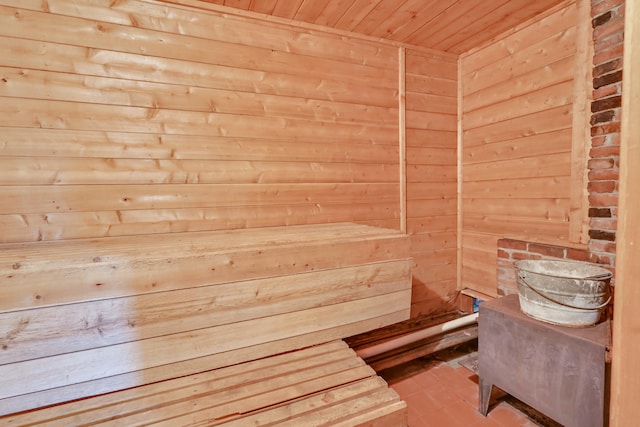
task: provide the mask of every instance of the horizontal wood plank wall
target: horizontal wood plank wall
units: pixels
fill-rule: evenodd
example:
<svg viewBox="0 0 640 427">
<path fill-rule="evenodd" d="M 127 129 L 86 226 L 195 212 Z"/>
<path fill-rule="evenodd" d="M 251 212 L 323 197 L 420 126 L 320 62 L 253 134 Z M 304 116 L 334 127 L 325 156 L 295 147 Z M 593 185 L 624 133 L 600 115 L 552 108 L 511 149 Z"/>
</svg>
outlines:
<svg viewBox="0 0 640 427">
<path fill-rule="evenodd" d="M 219 13 L 144 0 L 94 1 L 57 0 L 16 2 L 1 0 L 0 5 L 0 200 L 0 241 L 19 242 L 298 224 L 351 221 L 393 228 L 400 227 L 398 143 L 398 54 L 393 46 Z"/>
<path fill-rule="evenodd" d="M 503 237 L 568 246 L 571 232 L 570 227 L 574 77 L 576 50 L 576 6 L 574 2 L 567 2 L 524 26 L 517 28 L 492 43 L 461 56 L 463 101 L 462 206 L 462 285 L 490 295 L 496 295 L 496 241 Z"/>
<path fill-rule="evenodd" d="M 406 121 L 407 171 L 407 230 L 411 237 L 414 262 L 413 272 L 412 317 L 433 313 L 448 308 L 456 293 L 456 258 L 457 161 L 457 56 L 438 52 L 428 53 L 408 49 L 406 53 Z"/>
</svg>

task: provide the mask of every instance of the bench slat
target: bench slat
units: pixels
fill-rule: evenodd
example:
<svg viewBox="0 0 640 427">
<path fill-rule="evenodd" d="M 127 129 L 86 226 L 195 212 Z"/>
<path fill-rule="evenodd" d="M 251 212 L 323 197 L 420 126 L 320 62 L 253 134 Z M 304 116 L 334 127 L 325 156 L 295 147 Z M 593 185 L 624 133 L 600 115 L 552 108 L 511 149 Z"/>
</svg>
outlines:
<svg viewBox="0 0 640 427">
<path fill-rule="evenodd" d="M 379 419 L 398 419 L 393 425 L 406 425 L 406 406 L 392 390 L 342 341 L 335 341 L 292 352 L 162 382 L 6 417 L 0 419 L 6 425 L 63 427 L 84 425 L 125 426 L 206 426 L 287 425 L 296 426 L 347 423 L 353 425 Z"/>
<path fill-rule="evenodd" d="M 397 312 L 388 315 L 371 318 L 366 321 L 343 325 L 335 329 L 317 331 L 312 333 L 261 344 L 228 352 L 218 353 L 191 360 L 186 363 L 180 362 L 115 376 L 102 378 L 87 382 L 68 385 L 64 387 L 39 391 L 31 394 L 17 396 L 0 400 L 0 414 L 9 414 L 35 408 L 42 407 L 87 396 L 87 389 L 93 396 L 129 387 L 166 380 L 208 370 L 227 366 L 232 363 L 241 363 L 287 351 L 295 350 L 305 346 L 310 342 L 323 342 L 334 339 L 335 335 L 346 336 L 354 335 L 364 328 L 370 330 L 406 319 L 405 312 Z"/>
<path fill-rule="evenodd" d="M 119 391 L 115 393 L 107 393 L 50 407 L 44 410 L 37 410 L 7 417 L 6 420 L 15 420 L 25 424 L 43 422 L 51 418 L 71 417 L 88 412 L 96 411 L 97 417 L 100 417 L 100 410 L 122 402 L 134 401 L 138 399 L 144 399 L 159 393 L 191 386 L 202 381 L 203 376 L 212 380 L 238 377 L 247 372 L 255 373 L 263 370 L 267 372 L 281 365 L 300 363 L 305 360 L 326 357 L 330 360 L 335 357 L 344 357 L 346 352 L 347 357 L 351 357 L 354 353 L 343 341 L 338 340 L 322 344 L 255 360 L 215 369 L 203 370 L 195 374 L 187 375 L 164 381 L 153 382 L 149 384 Z M 182 361 L 181 365 L 188 365 L 189 361 Z M 176 368 L 177 364 L 164 369 Z"/>
<path fill-rule="evenodd" d="M 261 410 L 256 413 L 242 416 L 230 421 L 221 420 L 217 422 L 207 417 L 206 411 L 192 415 L 176 418 L 157 425 L 160 426 L 173 427 L 177 425 L 195 427 L 222 426 L 227 427 L 243 427 L 249 425 L 269 426 L 273 425 L 294 427 L 305 426 L 334 425 L 341 423 L 351 426 L 363 423 L 368 420 L 384 418 L 395 412 L 399 412 L 406 417 L 406 404 L 400 401 L 398 395 L 387 387 L 386 383 L 380 377 L 369 377 L 359 381 L 334 387 L 291 402 Z M 399 426 L 406 425 L 400 422 L 383 425 L 387 426 Z"/>
<path fill-rule="evenodd" d="M 390 314 L 396 312 L 398 307 L 405 307 L 409 292 L 403 291 L 321 307 L 193 331 L 184 332 L 143 340 L 52 356 L 45 358 L 13 363 L 0 366 L 0 398 L 4 398 L 96 379 L 187 360 L 218 352 L 223 352 L 298 335 L 303 335 L 319 329 L 330 329 L 345 323 L 351 323 L 380 314 Z"/>
<path fill-rule="evenodd" d="M 35 244 L 26 244 L 16 248 L 4 247 L 1 253 L 14 254 L 0 264 L 0 277 L 4 278 L 0 288 L 0 312 L 29 308 L 151 293 L 253 279 L 284 276 L 299 273 L 410 258 L 406 237 L 398 233 L 392 234 L 375 232 L 369 236 L 333 237 L 328 233 L 325 240 L 319 239 L 288 241 L 281 242 L 274 238 L 262 246 L 229 243 L 227 248 L 210 249 L 198 246 L 189 249 L 178 246 L 163 254 L 154 245 L 144 246 L 137 238 L 130 239 L 128 252 L 118 254 L 110 251 L 108 239 L 92 240 L 94 245 L 76 242 L 52 242 L 38 252 L 25 255 L 22 251 L 31 250 Z M 77 249 L 66 258 L 56 254 L 68 249 L 67 244 L 76 245 Z M 172 240 L 185 238 L 172 235 L 164 235 L 165 245 Z M 218 242 L 218 232 L 209 232 L 211 243 Z M 310 230 L 306 226 L 298 229 L 303 235 Z M 102 250 L 112 255 L 104 255 L 99 249 L 103 246 Z M 359 226 L 371 230 L 375 227 Z"/>
<path fill-rule="evenodd" d="M 329 426 L 334 427 L 340 425 L 347 427 L 358 425 L 372 425 L 369 423 L 386 421 L 380 425 L 385 427 L 394 426 L 406 426 L 406 404 L 400 401 L 397 394 L 391 390 L 381 385 L 380 389 L 373 393 L 366 395 L 362 395 L 336 405 L 318 408 L 314 411 L 288 421 L 284 423 L 278 423 L 279 427 L 290 427 L 307 426 L 311 427 L 322 426 Z"/>
<path fill-rule="evenodd" d="M 311 395 L 311 396 L 298 398 L 285 404 L 263 409 L 251 414 L 247 414 L 240 419 L 221 421 L 219 424 L 225 427 L 242 427 L 248 425 L 256 425 L 265 426 L 278 424 L 279 425 L 290 420 L 298 421 L 309 414 L 314 414 L 319 408 L 329 407 L 346 403 L 350 405 L 353 401 L 380 390 L 388 391 L 386 383 L 380 377 L 369 377 L 363 380 L 357 381 Z M 197 417 L 185 417 L 177 418 L 176 421 L 180 422 L 184 421 L 186 425 L 196 427 L 207 427 L 210 420 L 206 418 L 206 414 L 198 414 Z"/>
<path fill-rule="evenodd" d="M 266 279 L 260 279 L 128 297 L 36 308 L 0 314 L 0 338 L 0 344 L 3 348 L 0 354 L 0 364 L 16 362 L 150 338 L 265 317 L 280 313 L 288 313 L 353 300 L 406 290 L 405 277 L 410 273 L 410 260 L 401 260 Z"/>
<path fill-rule="evenodd" d="M 121 396 L 121 392 L 225 367 L 354 335 L 407 319 L 410 313 L 411 287 L 411 263 L 408 236 L 393 230 L 353 224 L 331 224 L 246 230 L 232 230 L 131 237 L 0 245 L 0 378 L 0 415 L 108 393 Z M 223 403 L 225 399 L 203 384 L 195 388 L 208 397 L 202 400 L 189 393 L 171 404 L 137 403 L 125 410 L 119 402 L 117 413 L 129 413 L 128 422 L 135 422 L 140 407 L 166 408 L 169 418 L 188 414 L 187 408 L 200 405 L 205 418 L 233 419 L 236 412 L 246 412 L 242 405 L 229 412 Z M 262 389 L 256 400 L 272 397 L 261 406 L 272 407 L 297 399 L 301 390 L 305 396 L 321 392 L 324 382 L 338 375 L 348 379 L 349 375 L 326 372 L 313 381 L 305 371 L 283 375 L 300 381 L 277 390 Z M 359 365 L 342 369 L 356 376 L 349 381 L 359 381 L 368 367 Z M 160 423 L 165 415 L 153 409 L 154 415 Z M 147 413 L 139 418 L 142 425 L 150 419 Z M 253 400 L 245 396 L 239 401 L 247 405 Z M 113 407 L 101 416 L 111 419 Z M 208 403 L 213 393 L 215 405 Z"/>
<path fill-rule="evenodd" d="M 372 375 L 373 371 L 367 366 L 361 363 L 354 366 L 353 361 L 344 361 L 340 363 L 331 364 L 314 370 L 302 370 L 288 373 L 286 377 L 278 378 L 272 378 L 268 384 L 262 382 L 251 386 L 230 390 L 226 393 L 217 393 L 203 396 L 197 400 L 193 398 L 173 405 L 165 405 L 150 412 L 140 413 L 135 417 L 128 417 L 115 425 L 125 427 L 133 425 L 175 425 L 174 414 L 189 413 L 195 410 L 205 412 L 205 416 L 214 426 L 217 421 L 224 421 L 235 417 L 240 418 L 245 414 L 261 408 L 284 403 L 290 400 L 335 387 L 338 384 L 359 380 Z M 169 418 L 164 419 L 167 413 Z M 232 401 L 224 401 L 225 398 Z"/>
</svg>

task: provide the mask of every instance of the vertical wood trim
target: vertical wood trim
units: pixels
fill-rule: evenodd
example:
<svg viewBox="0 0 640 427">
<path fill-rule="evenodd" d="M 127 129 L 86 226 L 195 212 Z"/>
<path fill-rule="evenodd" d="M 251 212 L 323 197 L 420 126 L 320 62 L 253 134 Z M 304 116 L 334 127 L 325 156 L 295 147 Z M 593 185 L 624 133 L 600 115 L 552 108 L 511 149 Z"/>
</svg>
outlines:
<svg viewBox="0 0 640 427">
<path fill-rule="evenodd" d="M 588 214 L 588 172 L 587 168 L 589 148 L 591 144 L 590 121 L 592 91 L 593 43 L 591 21 L 591 0 L 577 0 L 577 10 L 576 45 L 573 104 L 571 175 L 569 226 L 569 242 L 587 244 L 588 240 L 589 219 Z"/>
<path fill-rule="evenodd" d="M 399 54 L 399 91 L 398 95 L 399 103 L 399 165 L 400 175 L 399 179 L 400 189 L 400 223 L 401 231 L 407 233 L 407 175 L 406 164 L 407 160 L 406 147 L 406 49 L 402 47 L 398 48 Z"/>
<path fill-rule="evenodd" d="M 621 138 L 619 204 L 617 239 L 617 258 L 614 308 L 612 378 L 610 406 L 611 427 L 623 427 L 636 425 L 640 416 L 640 378 L 637 374 L 637 369 L 640 364 L 640 264 L 640 195 L 637 184 L 640 180 L 640 5 L 636 2 L 631 1 L 625 3 L 625 19 L 622 110 L 621 121 Z"/>
<path fill-rule="evenodd" d="M 456 275 L 457 285 L 457 291 L 463 290 L 462 273 L 463 266 L 462 261 L 462 249 L 463 241 L 462 237 L 463 219 L 462 206 L 463 200 L 462 196 L 463 184 L 463 98 L 463 89 L 462 56 L 458 60 L 457 86 L 458 90 L 457 97 L 457 225 L 456 230 L 457 246 L 457 258 L 456 263 L 457 271 Z"/>
</svg>

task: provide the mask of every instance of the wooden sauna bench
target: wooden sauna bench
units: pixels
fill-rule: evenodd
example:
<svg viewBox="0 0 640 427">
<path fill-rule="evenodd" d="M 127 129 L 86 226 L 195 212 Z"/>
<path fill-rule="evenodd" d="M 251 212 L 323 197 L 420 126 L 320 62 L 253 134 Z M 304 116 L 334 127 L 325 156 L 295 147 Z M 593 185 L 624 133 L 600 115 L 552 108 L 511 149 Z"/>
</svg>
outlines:
<svg viewBox="0 0 640 427">
<path fill-rule="evenodd" d="M 409 238 L 398 231 L 345 223 L 206 232 L 196 232 L 0 245 L 0 426 L 61 426 L 96 425 L 119 426 L 158 425 L 175 426 L 320 425 L 405 426 L 407 405 L 340 339 L 408 319 L 411 293 Z"/>
</svg>

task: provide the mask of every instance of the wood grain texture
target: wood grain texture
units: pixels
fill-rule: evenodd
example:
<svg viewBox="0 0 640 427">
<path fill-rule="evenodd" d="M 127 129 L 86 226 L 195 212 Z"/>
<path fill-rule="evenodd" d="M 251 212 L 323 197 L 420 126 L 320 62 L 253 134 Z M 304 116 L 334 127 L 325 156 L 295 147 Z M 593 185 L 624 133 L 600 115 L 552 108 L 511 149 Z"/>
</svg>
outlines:
<svg viewBox="0 0 640 427">
<path fill-rule="evenodd" d="M 583 15 L 579 23 L 576 2 L 567 2 L 505 33 L 492 42 L 461 55 L 462 103 L 461 145 L 462 245 L 461 286 L 491 295 L 496 295 L 496 248 L 490 246 L 503 237 L 561 245 L 571 244 L 574 228 L 582 229 L 585 220 L 577 213 L 587 205 L 577 205 L 574 199 L 576 175 L 575 145 L 584 145 L 584 123 L 574 119 L 578 102 L 582 104 L 586 93 L 576 96 L 576 73 L 581 75 L 584 61 L 578 54 L 578 36 L 586 22 Z"/>
<path fill-rule="evenodd" d="M 583 0 L 577 0 L 577 12 L 579 19 L 577 30 L 577 47 L 575 72 L 573 125 L 574 135 L 572 147 L 572 163 L 571 170 L 572 182 L 570 192 L 570 199 L 571 205 L 569 238 L 571 242 L 581 244 L 588 244 L 590 223 L 589 214 L 588 185 L 588 164 L 589 154 L 587 149 L 590 145 L 591 139 L 590 125 L 591 121 L 591 105 L 593 98 L 592 88 L 593 84 L 593 72 L 590 64 L 594 55 L 593 29 L 589 24 L 591 13 L 590 2 Z"/>
<path fill-rule="evenodd" d="M 3 243 L 234 228 L 351 221 L 401 227 L 399 80 L 398 49 L 390 45 L 210 10 L 141 0 L 80 2 L 73 0 L 53 0 L 47 3 L 27 1 L 19 5 L 0 0 L 0 171 L 0 192 L 6 202 L 0 216 Z"/>
<path fill-rule="evenodd" d="M 175 33 L 163 32 L 103 21 L 97 26 L 91 20 L 56 14 L 56 21 L 48 19 L 52 13 L 34 11 L 1 6 L 0 22 L 3 36 L 23 37 L 32 40 L 46 40 L 57 43 L 76 45 L 78 41 L 78 33 L 83 35 L 82 42 L 87 47 L 133 53 L 142 52 L 146 55 L 162 58 L 166 57 L 193 62 L 201 62 L 229 67 L 260 69 L 264 71 L 279 72 L 287 74 L 293 70 L 306 69 L 306 74 L 317 77 L 326 75 L 330 72 L 334 79 L 345 81 L 367 81 L 373 86 L 396 88 L 396 69 L 386 69 L 303 55 L 245 44 L 243 49 L 235 49 L 233 44 L 222 40 L 209 33 L 205 37 L 196 37 Z M 32 30 L 26 36 L 21 29 L 25 25 L 32 25 Z M 203 56 L 202 51 L 207 51 L 211 55 Z M 91 19 L 100 18 L 98 14 Z"/>
<path fill-rule="evenodd" d="M 204 208 L 184 208 L 144 210 L 125 210 L 90 212 L 75 212 L 43 214 L 18 214 L 0 215 L 0 225 L 4 242 L 12 242 L 28 236 L 30 240 L 39 241 L 77 239 L 88 235 L 103 236 L 128 236 L 149 234 L 264 227 L 318 223 L 336 223 L 346 216 L 356 216 L 359 223 L 389 228 L 398 229 L 399 219 L 393 215 L 397 210 L 397 200 L 388 202 L 368 203 L 356 203 L 352 202 L 323 204 L 309 203 L 294 205 L 244 206 L 235 206 Z"/>
<path fill-rule="evenodd" d="M 399 178 L 400 190 L 400 209 L 401 213 L 400 222 L 400 230 L 406 233 L 407 229 L 407 144 L 406 131 L 407 125 L 406 121 L 407 103 L 406 78 L 406 50 L 402 48 L 398 48 L 398 60 L 399 64 L 398 75 L 398 85 L 399 97 L 398 113 L 399 119 L 398 123 L 399 137 L 399 154 L 400 174 Z"/>
<path fill-rule="evenodd" d="M 623 81 L 620 168 L 620 198 L 617 237 L 616 279 L 615 306 L 613 324 L 613 336 L 610 425 L 614 427 L 620 427 L 634 422 L 640 414 L 640 409 L 637 403 L 640 396 L 640 386 L 633 372 L 639 361 L 640 350 L 639 345 L 640 318 L 636 309 L 640 298 L 640 290 L 637 279 L 640 272 L 640 241 L 639 237 L 640 223 L 640 194 L 637 190 L 637 184 L 640 179 L 640 123 L 637 119 L 640 115 L 640 87 L 638 83 L 638 74 L 640 70 L 640 9 L 636 3 L 631 2 L 625 6 L 624 74 Z"/>
<path fill-rule="evenodd" d="M 325 420 L 335 425 L 339 422 L 347 424 L 374 422 L 391 423 L 386 425 L 406 425 L 406 405 L 343 341 L 334 341 L 297 351 L 157 383 L 26 413 L 5 417 L 1 420 L 11 425 L 56 426 L 99 424 L 112 426 L 152 424 L 156 425 L 227 426 L 273 423 L 288 425 L 308 425 L 319 420 Z"/>
<path fill-rule="evenodd" d="M 371 264 L 351 269 L 334 269 L 304 273 L 298 276 L 299 282 L 293 285 L 290 278 L 282 277 L 248 280 L 237 283 L 223 283 L 164 292 L 50 306 L 16 313 L 10 312 L 1 313 L 3 338 L 0 342 L 4 349 L 0 359 L 2 364 L 51 356 L 65 352 L 86 350 L 95 347 L 112 345 L 134 340 L 147 339 L 178 332 L 186 328 L 193 330 L 265 317 L 281 311 L 299 311 L 352 299 L 372 297 L 384 287 L 388 293 L 401 291 L 407 285 L 397 278 L 409 275 L 410 263 L 405 260 L 380 264 Z M 364 280 L 371 285 L 367 288 L 360 287 Z M 52 323 L 58 327 L 55 333 L 51 330 Z"/>
<path fill-rule="evenodd" d="M 166 0 L 186 4 L 200 4 L 205 7 L 212 3 L 211 9 L 228 11 L 239 16 L 253 16 L 252 13 L 268 13 L 271 17 L 292 19 L 299 25 L 320 30 L 324 27 L 357 33 L 368 38 L 381 37 L 391 41 L 460 54 L 486 42 L 506 31 L 559 4 L 562 0 L 547 0 L 532 2 L 524 0 L 492 0 L 488 1 L 440 0 L 406 0 L 402 1 L 386 0 L 324 0 L 320 1 L 286 0 L 200 0 Z M 220 10 L 221 5 L 229 8 Z"/>
<path fill-rule="evenodd" d="M 455 218 L 457 207 L 457 154 L 456 143 L 457 109 L 457 62 L 413 50 L 407 50 L 406 80 L 407 100 L 407 166 L 406 170 L 408 231 L 411 237 L 414 261 L 413 270 L 412 317 L 431 315 L 443 309 L 456 292 L 455 286 L 450 286 L 452 278 L 455 284 L 455 268 L 456 262 L 455 245 L 456 235 Z"/>
<path fill-rule="evenodd" d="M 190 364 L 175 373 L 166 366 L 177 366 L 192 360 L 209 360 L 207 370 L 312 345 L 362 332 L 409 318 L 411 290 L 409 237 L 397 231 L 349 223 L 276 227 L 62 241 L 4 244 L 0 253 L 0 268 L 3 276 L 0 341 L 2 347 L 0 407 L 4 411 L 26 409 L 149 383 L 201 371 L 184 371 Z"/>
<path fill-rule="evenodd" d="M 4 127 L 6 141 L 2 146 L 4 195 L 17 203 L 17 209 L 0 213 L 4 242 L 209 230 L 229 228 L 348 221 L 402 228 L 405 217 L 448 214 L 452 204 L 440 200 L 450 194 L 456 148 L 449 143 L 455 130 L 450 123 L 456 112 L 456 60 L 451 54 L 413 49 L 399 58 L 391 46 L 209 10 L 136 1 L 80 3 L 68 0 L 55 0 L 48 4 L 26 2 L 21 11 L 4 1 L 4 11 L 16 11 L 1 34 L 8 60 L 0 71 L 7 81 L 0 94 L 12 101 Z M 419 210 L 406 216 L 395 201 L 403 197 L 397 183 L 411 180 L 410 197 L 418 201 Z M 20 34 L 21 24 L 43 22 L 41 33 Z M 53 38 L 44 38 L 44 31 L 58 24 L 66 28 Z M 196 50 L 231 53 L 226 57 L 196 55 Z M 306 4 L 300 14 L 325 13 Z M 410 99 L 408 121 L 398 110 Z M 25 199 L 16 194 L 27 185 L 32 196 Z M 87 33 L 83 43 L 71 42 L 76 33 Z M 398 142 L 406 142 L 412 149 L 403 154 Z M 404 173 L 404 156 L 412 166 L 409 174 Z M 338 69 L 346 70 L 352 76 L 344 79 Z M 187 49 L 176 49 L 178 43 L 187 43 Z M 375 79 L 361 79 L 370 71 Z M 272 9 L 283 14 L 283 4 Z"/>
</svg>

